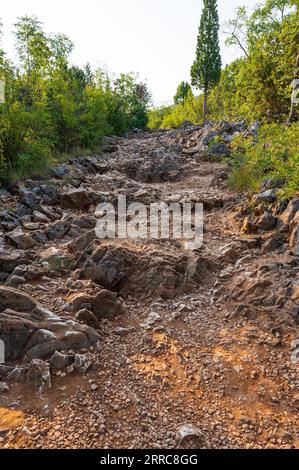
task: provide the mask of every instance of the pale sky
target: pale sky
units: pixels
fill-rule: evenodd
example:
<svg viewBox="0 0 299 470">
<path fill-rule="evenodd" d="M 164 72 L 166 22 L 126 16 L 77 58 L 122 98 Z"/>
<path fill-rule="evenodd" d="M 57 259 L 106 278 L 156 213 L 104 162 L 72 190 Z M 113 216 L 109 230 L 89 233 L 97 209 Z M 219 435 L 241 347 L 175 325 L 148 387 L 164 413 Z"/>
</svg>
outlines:
<svg viewBox="0 0 299 470">
<path fill-rule="evenodd" d="M 18 17 L 24 15 L 36 15 L 44 24 L 45 32 L 60 32 L 68 35 L 76 46 L 71 58 L 72 64 L 81 65 L 89 61 L 93 68 L 103 65 L 115 73 L 126 72 L 138 72 L 141 79 L 146 80 L 156 105 L 171 102 L 179 83 L 183 80 L 190 81 L 190 69 L 194 59 L 198 27 L 203 3 L 202 0 L 34 0 L 7 0 L 2 2 L 0 13 L 4 27 L 4 48 L 10 57 L 12 57 L 14 40 L 12 33 L 13 25 Z M 221 23 L 232 17 L 236 7 L 246 4 L 250 9 L 256 5 L 257 0 L 219 0 L 219 14 Z M 239 55 L 238 48 L 225 48 L 222 37 L 222 55 L 224 64 L 231 62 Z"/>
</svg>

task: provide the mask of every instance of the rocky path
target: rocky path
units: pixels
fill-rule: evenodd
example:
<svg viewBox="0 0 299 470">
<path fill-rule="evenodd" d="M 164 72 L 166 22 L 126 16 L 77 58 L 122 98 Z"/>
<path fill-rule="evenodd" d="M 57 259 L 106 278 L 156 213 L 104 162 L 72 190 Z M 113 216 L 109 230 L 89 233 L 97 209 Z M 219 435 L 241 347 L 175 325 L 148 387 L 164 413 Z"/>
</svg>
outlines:
<svg viewBox="0 0 299 470">
<path fill-rule="evenodd" d="M 297 199 L 284 206 L 275 202 L 275 189 L 267 189 L 256 196 L 254 204 L 249 204 L 245 196 L 235 194 L 227 189 L 228 168 L 216 158 L 227 153 L 231 136 L 236 132 L 250 132 L 241 125 L 220 125 L 136 135 L 131 138 L 108 140 L 103 156 L 73 160 L 54 169 L 51 182 L 24 182 L 1 195 L 2 247 L 0 254 L 0 336 L 12 343 L 23 335 L 17 351 L 11 346 L 8 362 L 0 368 L 0 447 L 13 448 L 298 448 L 299 376 L 292 344 L 298 337 L 298 248 L 294 233 L 297 229 L 299 203 Z M 130 202 L 204 202 L 204 247 L 191 252 L 185 250 L 183 242 L 171 240 L 98 240 L 95 235 L 95 206 L 100 202 L 116 203 L 118 194 L 125 194 Z M 220 135 L 224 143 L 208 145 L 216 135 Z"/>
</svg>

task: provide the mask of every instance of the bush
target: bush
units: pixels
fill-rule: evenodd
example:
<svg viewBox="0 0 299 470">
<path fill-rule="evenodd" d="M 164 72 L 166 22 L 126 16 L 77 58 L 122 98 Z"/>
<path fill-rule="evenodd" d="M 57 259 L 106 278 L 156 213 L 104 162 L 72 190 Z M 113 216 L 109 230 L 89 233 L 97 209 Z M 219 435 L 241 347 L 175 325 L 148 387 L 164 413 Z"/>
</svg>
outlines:
<svg viewBox="0 0 299 470">
<path fill-rule="evenodd" d="M 149 119 L 148 126 L 150 129 L 165 128 L 176 128 L 182 125 L 183 121 L 189 121 L 195 124 L 200 124 L 202 121 L 202 112 L 203 98 L 202 96 L 196 97 L 193 96 L 192 92 L 190 92 L 187 97 L 184 101 L 172 106 L 158 108 L 158 109 L 150 111 L 149 115 Z"/>
<path fill-rule="evenodd" d="M 285 181 L 285 185 L 279 192 L 279 196 L 289 198 L 299 192 L 299 123 L 295 123 L 290 126 L 275 124 L 263 125 L 260 130 L 258 143 L 254 143 L 252 138 L 243 139 L 241 136 L 234 140 L 233 144 L 235 152 L 232 162 L 233 166 L 233 170 L 230 180 L 231 186 L 240 190 L 247 190 L 253 192 L 259 190 L 263 182 L 267 179 L 280 179 Z"/>
<path fill-rule="evenodd" d="M 0 79 L 5 80 L 5 103 L 0 104 L 0 183 L 6 182 L 10 177 L 18 177 L 28 175 L 34 172 L 43 172 L 59 153 L 68 154 L 76 149 L 98 149 L 106 135 L 113 134 L 123 135 L 136 127 L 143 129 L 147 127 L 149 95 L 146 84 L 140 83 L 134 74 L 121 74 L 119 78 L 114 79 L 99 69 L 93 73 L 88 65 L 83 68 L 68 65 L 68 57 L 73 47 L 70 40 L 64 35 L 48 36 L 43 32 L 41 23 L 34 17 L 23 17 L 17 22 L 15 37 L 20 66 L 14 66 L 4 55 L 0 48 Z"/>
</svg>

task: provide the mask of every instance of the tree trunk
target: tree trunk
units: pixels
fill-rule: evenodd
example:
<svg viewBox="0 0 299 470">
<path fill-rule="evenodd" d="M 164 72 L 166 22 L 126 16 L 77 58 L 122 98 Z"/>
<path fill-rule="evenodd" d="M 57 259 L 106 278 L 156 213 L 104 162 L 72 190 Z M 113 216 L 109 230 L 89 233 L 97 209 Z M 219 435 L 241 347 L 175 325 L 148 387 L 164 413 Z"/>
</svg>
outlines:
<svg viewBox="0 0 299 470">
<path fill-rule="evenodd" d="M 291 106 L 290 114 L 288 119 L 287 124 L 291 124 L 293 122 L 297 121 L 299 117 L 299 65 L 299 55 L 298 53 L 296 60 L 294 79 L 293 86 L 293 92 Z"/>
<path fill-rule="evenodd" d="M 207 110 L 208 92 L 207 91 L 204 91 L 204 95 L 203 108 L 203 121 L 205 121 L 206 120 Z"/>
</svg>

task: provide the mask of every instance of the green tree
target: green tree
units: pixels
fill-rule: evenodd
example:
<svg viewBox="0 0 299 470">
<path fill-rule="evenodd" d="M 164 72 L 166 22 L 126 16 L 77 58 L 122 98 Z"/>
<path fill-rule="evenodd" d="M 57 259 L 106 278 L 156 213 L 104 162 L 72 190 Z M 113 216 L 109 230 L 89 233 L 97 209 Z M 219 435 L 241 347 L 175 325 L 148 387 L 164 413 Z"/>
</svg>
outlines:
<svg viewBox="0 0 299 470">
<path fill-rule="evenodd" d="M 24 16 L 18 19 L 18 21 L 15 25 L 16 30 L 15 33 L 17 52 L 22 66 L 29 79 L 32 75 L 35 76 L 39 72 L 47 68 L 51 54 L 48 39 L 42 29 L 42 23 L 35 17 Z"/>
<path fill-rule="evenodd" d="M 212 88 L 219 82 L 221 74 L 221 59 L 219 41 L 219 22 L 217 4 L 217 0 L 204 0 L 204 5 L 201 18 L 197 40 L 196 57 L 191 70 L 192 85 L 202 90 L 204 95 L 203 108 L 203 119 L 205 120 L 207 112 L 207 103 L 208 95 Z"/>
<path fill-rule="evenodd" d="M 190 85 L 188 82 L 182 81 L 179 85 L 177 89 L 176 94 L 174 97 L 174 102 L 175 104 L 184 103 L 188 96 L 189 92 L 193 93 Z"/>
<path fill-rule="evenodd" d="M 59 34 L 51 34 L 49 40 L 49 45 L 51 52 L 52 59 L 51 62 L 52 68 L 55 70 L 60 70 L 67 67 L 68 59 L 74 47 L 73 43 L 66 35 L 58 33 Z"/>
</svg>

